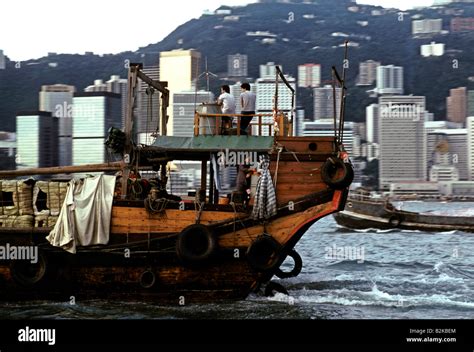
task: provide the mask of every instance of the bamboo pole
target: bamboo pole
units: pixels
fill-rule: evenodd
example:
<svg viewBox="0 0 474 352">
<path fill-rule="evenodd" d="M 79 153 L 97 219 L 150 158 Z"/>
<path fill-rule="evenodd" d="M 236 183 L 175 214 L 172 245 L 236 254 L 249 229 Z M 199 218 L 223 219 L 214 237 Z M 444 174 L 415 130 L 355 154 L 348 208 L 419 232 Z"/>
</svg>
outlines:
<svg viewBox="0 0 474 352">
<path fill-rule="evenodd" d="M 124 167 L 124 163 L 122 161 L 118 162 L 99 164 L 93 164 L 78 166 L 57 167 L 45 168 L 36 168 L 21 170 L 0 171 L 0 178 L 8 178 L 24 176 L 45 175 L 70 174 L 78 173 L 97 172 L 105 172 L 116 171 L 120 170 Z"/>
</svg>

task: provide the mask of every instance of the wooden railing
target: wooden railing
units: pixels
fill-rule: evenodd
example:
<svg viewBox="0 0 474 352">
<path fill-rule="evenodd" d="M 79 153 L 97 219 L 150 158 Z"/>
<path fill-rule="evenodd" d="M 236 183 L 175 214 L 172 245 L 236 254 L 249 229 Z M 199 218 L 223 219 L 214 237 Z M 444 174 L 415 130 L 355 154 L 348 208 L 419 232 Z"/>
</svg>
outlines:
<svg viewBox="0 0 474 352">
<path fill-rule="evenodd" d="M 283 136 L 287 137 L 293 135 L 293 126 L 286 113 L 280 112 L 275 114 L 269 113 L 251 115 L 235 114 L 203 114 L 196 112 L 195 114 L 194 127 L 194 136 L 207 135 L 229 135 L 229 134 L 241 136 L 243 132 L 241 128 L 242 120 L 243 117 L 253 117 L 253 119 L 246 131 L 246 135 L 263 136 Z M 228 117 L 233 119 L 232 127 L 226 129 L 223 125 L 223 118 Z M 271 117 L 274 122 L 264 122 L 264 117 Z M 253 122 L 256 117 L 257 121 Z M 255 126 L 258 128 L 253 128 Z"/>
</svg>

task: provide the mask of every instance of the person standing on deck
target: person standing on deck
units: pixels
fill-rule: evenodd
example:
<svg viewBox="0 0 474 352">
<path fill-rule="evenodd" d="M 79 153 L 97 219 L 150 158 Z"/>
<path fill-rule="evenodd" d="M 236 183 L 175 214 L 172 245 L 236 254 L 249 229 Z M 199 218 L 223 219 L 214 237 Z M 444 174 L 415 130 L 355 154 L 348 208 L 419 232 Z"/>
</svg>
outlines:
<svg viewBox="0 0 474 352">
<path fill-rule="evenodd" d="M 241 99 L 242 115 L 250 115 L 248 116 L 242 117 L 241 128 L 242 131 L 246 131 L 252 120 L 255 114 L 256 108 L 256 97 L 255 93 L 251 92 L 251 87 L 249 83 L 243 83 L 241 86 L 242 92 L 240 97 Z"/>
<path fill-rule="evenodd" d="M 223 85 L 221 88 L 221 94 L 216 102 L 222 107 L 222 114 L 236 114 L 236 106 L 234 97 L 230 93 L 230 87 L 227 85 Z M 222 116 L 222 122 L 223 128 L 228 129 L 232 127 L 232 116 Z"/>
</svg>

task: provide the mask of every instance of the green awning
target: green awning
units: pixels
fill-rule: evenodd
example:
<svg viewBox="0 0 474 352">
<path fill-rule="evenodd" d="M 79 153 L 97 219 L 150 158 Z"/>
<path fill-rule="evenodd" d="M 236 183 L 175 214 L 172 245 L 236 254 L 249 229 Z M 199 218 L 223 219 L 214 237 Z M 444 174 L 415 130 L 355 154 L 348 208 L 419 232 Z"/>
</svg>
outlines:
<svg viewBox="0 0 474 352">
<path fill-rule="evenodd" d="M 150 148 L 157 151 L 180 152 L 216 152 L 225 150 L 234 151 L 263 152 L 270 151 L 274 145 L 274 137 L 244 136 L 210 136 L 182 137 L 162 136 L 157 138 L 156 142 Z"/>
</svg>

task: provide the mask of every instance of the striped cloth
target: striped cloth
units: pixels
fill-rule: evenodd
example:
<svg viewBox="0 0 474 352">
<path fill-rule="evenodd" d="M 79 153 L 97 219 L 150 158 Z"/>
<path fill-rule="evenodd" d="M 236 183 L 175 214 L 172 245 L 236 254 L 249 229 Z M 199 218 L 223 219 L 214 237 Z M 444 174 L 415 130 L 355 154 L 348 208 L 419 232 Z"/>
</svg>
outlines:
<svg viewBox="0 0 474 352">
<path fill-rule="evenodd" d="M 268 155 L 260 155 L 259 171 L 261 174 L 257 186 L 253 211 L 252 218 L 256 220 L 267 220 L 276 215 L 277 213 L 277 206 L 275 190 L 272 180 L 269 168 L 270 164 L 270 160 Z"/>
</svg>

